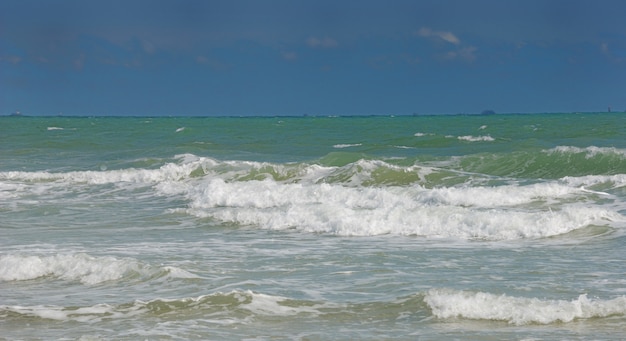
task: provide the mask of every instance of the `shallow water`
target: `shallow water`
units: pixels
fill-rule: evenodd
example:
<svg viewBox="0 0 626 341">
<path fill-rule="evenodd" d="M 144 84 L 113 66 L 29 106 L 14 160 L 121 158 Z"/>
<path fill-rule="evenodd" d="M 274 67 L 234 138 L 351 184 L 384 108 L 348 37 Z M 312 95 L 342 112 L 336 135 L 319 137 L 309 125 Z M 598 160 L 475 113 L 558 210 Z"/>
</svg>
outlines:
<svg viewBox="0 0 626 341">
<path fill-rule="evenodd" d="M 548 114 L 538 115 L 294 118 L 132 118 L 0 117 L 0 330 L 4 339 L 320 339 L 407 339 L 426 340 L 577 339 L 620 340 L 626 335 L 625 222 L 626 147 L 623 117 L 617 114 Z"/>
</svg>

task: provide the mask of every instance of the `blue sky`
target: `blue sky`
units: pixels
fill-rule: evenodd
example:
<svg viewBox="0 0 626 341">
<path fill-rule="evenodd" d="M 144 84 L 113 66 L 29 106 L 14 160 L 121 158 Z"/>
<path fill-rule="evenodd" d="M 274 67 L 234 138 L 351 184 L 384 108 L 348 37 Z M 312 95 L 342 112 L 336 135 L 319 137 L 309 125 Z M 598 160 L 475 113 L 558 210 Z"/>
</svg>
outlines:
<svg viewBox="0 0 626 341">
<path fill-rule="evenodd" d="M 0 115 L 18 111 L 33 115 L 315 115 L 333 115 L 478 113 L 486 109 L 512 113 L 560 112 L 626 110 L 626 0 L 526 0 L 340 1 L 304 1 L 120 0 L 98 1 L 68 0 L 3 0 L 0 4 Z"/>
</svg>

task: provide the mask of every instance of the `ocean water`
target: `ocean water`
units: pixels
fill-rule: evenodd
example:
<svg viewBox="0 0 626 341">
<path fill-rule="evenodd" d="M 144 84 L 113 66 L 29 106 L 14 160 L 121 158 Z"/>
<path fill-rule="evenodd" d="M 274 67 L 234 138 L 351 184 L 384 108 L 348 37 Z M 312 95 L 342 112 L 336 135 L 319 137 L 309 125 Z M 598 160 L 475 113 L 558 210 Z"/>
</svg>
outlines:
<svg viewBox="0 0 626 341">
<path fill-rule="evenodd" d="M 623 340 L 626 334 L 626 114 L 615 113 L 470 116 L 360 117 L 192 117 L 0 117 L 0 340 L 269 340 Z"/>
</svg>

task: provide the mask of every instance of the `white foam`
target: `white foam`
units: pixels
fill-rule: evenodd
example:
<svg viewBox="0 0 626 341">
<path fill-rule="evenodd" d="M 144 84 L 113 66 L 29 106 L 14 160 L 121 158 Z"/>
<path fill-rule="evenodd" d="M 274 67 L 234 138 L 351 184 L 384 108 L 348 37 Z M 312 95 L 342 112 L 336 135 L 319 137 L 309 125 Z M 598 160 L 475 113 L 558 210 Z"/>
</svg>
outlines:
<svg viewBox="0 0 626 341">
<path fill-rule="evenodd" d="M 307 232 L 362 236 L 388 234 L 496 240 L 548 237 L 565 233 L 591 225 L 622 226 L 625 218 L 614 209 L 619 205 L 600 205 L 596 203 L 598 195 L 617 200 L 607 192 L 585 188 L 600 182 L 612 181 L 626 186 L 626 175 L 571 178 L 530 184 L 512 183 L 496 186 L 480 186 L 480 179 L 455 186 L 428 188 L 430 174 L 438 173 L 454 176 L 451 172 L 429 167 L 393 165 L 380 160 L 360 160 L 341 167 L 331 167 L 301 163 L 280 164 L 246 161 L 222 161 L 185 154 L 177 156 L 177 161 L 168 163 L 157 169 L 133 169 L 55 173 L 49 172 L 0 172 L 0 198 L 16 203 L 15 196 L 30 200 L 26 194 L 50 195 L 68 190 L 67 184 L 116 184 L 128 190 L 128 182 L 151 187 L 152 192 L 146 195 L 158 195 L 186 200 L 187 206 L 176 209 L 200 217 L 209 217 L 220 222 L 249 225 L 265 229 L 298 229 Z M 387 185 L 399 178 L 401 186 Z"/>
<path fill-rule="evenodd" d="M 319 309 L 323 305 L 306 305 L 292 306 L 281 304 L 288 299 L 287 298 L 259 293 L 254 293 L 249 291 L 245 293 L 253 298 L 249 303 L 243 305 L 242 307 L 250 311 L 255 314 L 261 315 L 282 316 L 291 316 L 303 313 L 314 314 L 314 315 L 320 313 Z"/>
<path fill-rule="evenodd" d="M 435 134 L 429 133 L 418 132 L 413 135 L 416 137 L 431 136 Z"/>
<path fill-rule="evenodd" d="M 181 156 L 184 162 L 178 163 L 167 163 L 157 169 L 138 169 L 132 168 L 119 170 L 91 171 L 54 172 L 40 171 L 31 172 L 17 171 L 0 172 L 0 180 L 21 181 L 26 181 L 30 182 L 35 181 L 62 181 L 66 183 L 77 183 L 102 184 L 126 182 L 139 183 L 155 183 L 172 180 L 180 180 L 189 177 L 192 172 L 198 168 L 205 167 L 205 163 L 211 163 L 216 161 L 206 158 L 198 158 L 188 161 L 183 158 L 188 156 Z"/>
<path fill-rule="evenodd" d="M 74 307 L 68 308 L 60 306 L 48 305 L 22 306 L 0 306 L 1 310 L 17 313 L 22 315 L 38 317 L 44 319 L 49 319 L 61 321 L 96 322 L 104 318 L 109 319 L 126 318 L 135 316 L 144 312 L 138 305 L 133 305 L 128 308 L 120 309 L 112 305 L 106 304 L 96 304 L 96 305 L 84 307 Z"/>
<path fill-rule="evenodd" d="M 570 301 L 564 300 L 545 300 L 534 298 L 513 297 L 505 295 L 497 295 L 489 293 L 439 289 L 431 289 L 425 296 L 424 300 L 431 309 L 435 316 L 442 319 L 461 318 L 483 320 L 495 320 L 504 321 L 517 325 L 522 325 L 534 323 L 543 324 L 549 324 L 559 322 L 569 322 L 579 319 L 600 318 L 615 315 L 626 315 L 626 297 L 622 296 L 608 300 L 590 299 L 584 294 Z"/>
<path fill-rule="evenodd" d="M 49 131 L 56 130 L 64 130 L 64 128 L 52 126 L 51 127 L 47 127 L 48 132 Z"/>
<path fill-rule="evenodd" d="M 621 149 L 613 147 L 604 147 L 590 146 L 583 148 L 572 146 L 557 146 L 557 147 L 547 150 L 542 151 L 549 154 L 558 153 L 566 153 L 577 154 L 584 153 L 587 158 L 591 158 L 600 155 L 612 155 L 610 154 L 626 157 L 626 149 Z"/>
<path fill-rule="evenodd" d="M 48 256 L 20 255 L 14 255 L 10 254 L 0 256 L 0 281 L 11 281 L 28 280 L 48 276 L 52 276 L 66 280 L 79 281 L 84 284 L 91 285 L 119 279 L 123 277 L 130 272 L 134 272 L 138 271 L 140 266 L 138 262 L 130 259 L 119 259 L 112 257 L 92 257 L 85 254 L 60 254 Z"/>
<path fill-rule="evenodd" d="M 188 279 L 192 279 L 201 278 L 201 277 L 195 274 L 189 272 L 183 269 L 171 266 L 166 266 L 162 268 L 168 273 L 168 277 L 173 278 Z"/>
<path fill-rule="evenodd" d="M 336 144 L 332 147 L 339 149 L 354 147 L 360 146 L 363 144 L 359 143 L 354 143 L 356 144 Z"/>
<path fill-rule="evenodd" d="M 617 188 L 626 186 L 626 174 L 617 174 L 615 175 L 589 175 L 577 177 L 565 177 L 561 179 L 564 182 L 571 186 L 579 187 L 583 188 L 603 184 L 607 184 L 614 188 Z"/>
<path fill-rule="evenodd" d="M 625 221 L 621 214 L 599 207 L 588 207 L 579 203 L 567 204 L 555 209 L 530 209 L 526 207 L 518 208 L 514 205 L 541 203 L 542 201 L 562 199 L 583 191 L 553 184 L 524 187 L 515 186 L 499 188 L 482 187 L 478 188 L 428 189 L 419 186 L 403 187 L 348 187 L 338 184 L 279 183 L 271 180 L 236 182 L 228 182 L 218 178 L 211 178 L 188 188 L 186 195 L 190 201 L 188 213 L 201 217 L 210 217 L 219 221 L 257 226 L 266 229 L 298 229 L 309 232 L 359 236 L 390 234 L 436 237 L 455 237 L 467 239 L 507 240 L 525 238 L 539 238 L 562 234 L 594 224 L 603 225 Z"/>
<path fill-rule="evenodd" d="M 521 205 L 544 201 L 556 201 L 562 199 L 571 198 L 590 192 L 583 189 L 565 185 L 554 182 L 547 182 L 523 186 L 517 185 L 511 185 L 480 187 L 447 187 L 430 189 L 421 191 L 418 196 L 421 201 L 460 206 L 487 207 L 496 207 Z"/>
<path fill-rule="evenodd" d="M 152 312 L 161 314 L 170 312 L 176 314 L 196 311 L 202 315 L 202 311 L 213 311 L 217 308 L 220 312 L 228 308 L 225 302 L 229 302 L 230 309 L 245 310 L 254 315 L 277 316 L 291 316 L 304 313 L 316 315 L 321 313 L 320 308 L 337 307 L 337 305 L 328 303 L 320 304 L 314 304 L 308 303 L 299 305 L 285 304 L 289 299 L 279 296 L 275 296 L 247 291 L 233 291 L 229 293 L 215 293 L 196 297 L 174 298 L 160 298 L 147 301 L 137 300 L 133 302 L 116 306 L 108 304 L 99 304 L 83 307 L 67 307 L 51 305 L 19 306 L 0 306 L 0 314 L 4 311 L 13 312 L 23 315 L 62 321 L 96 322 L 105 319 L 120 319 L 133 317 Z"/>
<path fill-rule="evenodd" d="M 460 140 L 472 142 L 487 141 L 495 141 L 495 139 L 489 135 L 479 136 L 475 136 L 467 135 L 465 136 L 458 136 L 457 139 Z"/>
</svg>

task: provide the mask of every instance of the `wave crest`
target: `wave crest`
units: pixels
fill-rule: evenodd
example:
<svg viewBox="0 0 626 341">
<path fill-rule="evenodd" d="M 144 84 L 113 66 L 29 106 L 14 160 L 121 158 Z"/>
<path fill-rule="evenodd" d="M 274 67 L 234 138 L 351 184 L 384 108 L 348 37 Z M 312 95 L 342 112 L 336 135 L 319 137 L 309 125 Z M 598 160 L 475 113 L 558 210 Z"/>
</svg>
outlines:
<svg viewBox="0 0 626 341">
<path fill-rule="evenodd" d="M 95 285 L 107 282 L 122 280 L 136 275 L 145 276 L 149 278 L 159 277 L 184 278 L 196 278 L 197 276 L 179 268 L 168 266 L 160 268 L 152 268 L 142 264 L 136 260 L 126 258 L 120 259 L 113 257 L 95 257 L 82 253 L 75 254 L 60 254 L 45 256 L 12 254 L 0 256 L 0 281 L 22 281 L 50 277 L 63 280 L 76 281 L 86 285 Z"/>
<path fill-rule="evenodd" d="M 562 300 L 542 300 L 535 298 L 524 298 L 480 292 L 474 292 L 440 289 L 432 289 L 426 293 L 424 300 L 430 308 L 435 316 L 442 319 L 461 318 L 480 320 L 492 320 L 505 321 L 514 325 L 539 324 L 550 324 L 560 322 L 571 322 L 577 319 L 585 319 L 618 315 L 626 315 L 626 297 L 622 296 L 609 300 L 590 299 L 584 294 L 570 301 Z"/>
</svg>

